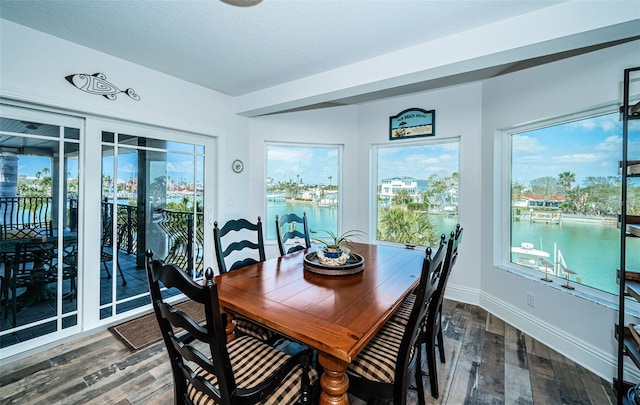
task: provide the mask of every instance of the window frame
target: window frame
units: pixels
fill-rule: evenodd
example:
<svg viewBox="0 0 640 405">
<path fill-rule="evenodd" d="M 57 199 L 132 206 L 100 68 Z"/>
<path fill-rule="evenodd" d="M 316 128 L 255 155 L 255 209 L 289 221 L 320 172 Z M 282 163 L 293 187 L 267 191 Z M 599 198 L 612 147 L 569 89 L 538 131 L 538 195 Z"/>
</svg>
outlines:
<svg viewBox="0 0 640 405">
<path fill-rule="evenodd" d="M 495 268 L 528 278 L 535 282 L 543 283 L 560 291 L 578 296 L 593 302 L 599 303 L 612 308 L 617 308 L 618 294 L 610 293 L 591 286 L 575 282 L 570 283 L 575 289 L 571 290 L 560 287 L 567 281 L 550 273 L 549 277 L 555 282 L 549 283 L 541 281 L 540 272 L 511 262 L 511 217 L 512 155 L 512 137 L 516 134 L 579 121 L 593 117 L 618 113 L 618 104 L 611 103 L 590 109 L 529 122 L 495 130 L 494 135 L 494 140 L 493 181 L 494 186 L 493 195 L 493 246 L 492 263 Z M 627 313 L 640 315 L 640 303 L 628 301 Z"/>
<path fill-rule="evenodd" d="M 384 241 L 377 238 L 378 208 L 378 160 L 377 158 L 379 150 L 383 149 L 394 148 L 439 145 L 454 143 L 458 145 L 458 160 L 457 164 L 458 182 L 458 207 L 460 202 L 460 161 L 461 137 L 451 137 L 449 138 L 424 138 L 414 141 L 398 143 L 384 143 L 372 144 L 370 150 L 370 174 L 371 178 L 370 185 L 370 196 L 369 198 L 371 215 L 369 217 L 369 221 L 370 237 L 374 244 L 385 245 L 399 247 L 406 247 L 404 243 Z M 460 214 L 458 211 L 457 215 L 459 219 Z"/>
<path fill-rule="evenodd" d="M 338 178 L 336 184 L 338 190 L 336 216 L 336 222 L 337 234 L 341 234 L 343 227 L 342 221 L 344 206 L 343 170 L 344 144 L 326 143 L 327 144 L 281 141 L 264 141 L 264 161 L 263 202 L 262 201 L 264 214 L 263 221 L 263 231 L 265 243 L 272 244 L 277 244 L 277 236 L 270 237 L 269 232 L 270 227 L 275 227 L 275 217 L 272 218 L 268 217 L 268 192 L 267 187 L 269 158 L 268 160 L 268 150 L 270 146 L 302 148 L 314 148 L 335 149 L 337 152 L 337 166 L 336 170 Z M 311 227 L 309 223 L 309 231 L 318 231 Z M 308 213 L 306 218 L 309 219 Z"/>
</svg>

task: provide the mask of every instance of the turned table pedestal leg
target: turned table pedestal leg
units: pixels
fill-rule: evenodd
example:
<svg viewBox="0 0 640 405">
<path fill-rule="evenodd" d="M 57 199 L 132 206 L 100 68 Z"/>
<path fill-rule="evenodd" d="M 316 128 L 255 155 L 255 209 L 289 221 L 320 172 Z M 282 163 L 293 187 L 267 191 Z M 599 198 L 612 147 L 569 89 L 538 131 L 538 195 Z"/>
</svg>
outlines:
<svg viewBox="0 0 640 405">
<path fill-rule="evenodd" d="M 320 398 L 320 405 L 348 405 L 349 401 L 347 391 L 349 384 L 348 377 L 345 372 L 347 367 L 347 363 L 337 359 L 324 353 L 320 352 L 318 357 L 320 365 L 323 367 L 324 371 L 320 379 L 320 385 L 321 389 Z"/>
</svg>

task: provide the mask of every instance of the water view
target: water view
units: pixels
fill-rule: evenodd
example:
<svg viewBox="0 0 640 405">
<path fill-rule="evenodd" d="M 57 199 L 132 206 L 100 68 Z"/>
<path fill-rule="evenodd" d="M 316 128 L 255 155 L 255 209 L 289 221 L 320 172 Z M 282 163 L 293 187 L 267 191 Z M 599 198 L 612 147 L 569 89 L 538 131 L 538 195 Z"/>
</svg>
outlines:
<svg viewBox="0 0 640 405">
<path fill-rule="evenodd" d="M 620 264 L 619 256 L 620 248 L 620 232 L 615 223 L 572 222 L 564 220 L 561 225 L 524 221 L 512 221 L 512 246 L 519 246 L 523 243 L 532 243 L 536 249 L 548 252 L 550 256 L 549 261 L 552 262 L 554 257 L 554 247 L 560 250 L 568 268 L 578 273 L 571 277 L 572 282 L 576 281 L 582 284 L 602 290 L 617 295 L 619 287 L 616 281 L 616 272 Z M 627 270 L 640 271 L 640 238 L 627 238 Z"/>
<path fill-rule="evenodd" d="M 302 216 L 303 212 L 307 213 L 308 224 L 311 231 L 330 230 L 335 232 L 337 228 L 337 217 L 336 212 L 337 208 L 333 207 L 325 207 L 314 205 L 296 204 L 292 204 L 285 201 L 269 201 L 267 205 L 267 218 L 263 221 L 266 229 L 265 236 L 268 239 L 276 239 L 275 220 L 275 214 L 282 215 L 288 213 L 295 213 Z M 445 233 L 447 234 L 456 228 L 457 220 L 457 216 L 453 215 L 430 215 L 430 218 L 433 223 L 438 234 Z M 318 235 L 319 238 L 324 235 Z"/>
</svg>

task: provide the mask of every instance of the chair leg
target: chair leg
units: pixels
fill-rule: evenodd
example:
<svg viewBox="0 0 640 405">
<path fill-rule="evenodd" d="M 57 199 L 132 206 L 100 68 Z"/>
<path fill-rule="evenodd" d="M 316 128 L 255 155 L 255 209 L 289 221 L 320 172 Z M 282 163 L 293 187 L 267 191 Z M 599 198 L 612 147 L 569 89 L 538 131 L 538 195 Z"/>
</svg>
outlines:
<svg viewBox="0 0 640 405">
<path fill-rule="evenodd" d="M 310 352 L 301 357 L 301 364 L 303 369 L 302 373 L 301 382 L 301 401 L 300 399 L 301 404 L 306 405 L 311 404 L 311 397 L 310 382 L 309 378 Z"/>
<path fill-rule="evenodd" d="M 422 345 L 423 344 L 419 343 L 417 349 L 418 351 L 417 356 L 417 369 L 415 372 L 415 380 L 418 399 L 418 405 L 426 405 L 425 394 L 424 390 L 422 366 Z"/>
<path fill-rule="evenodd" d="M 443 337 L 442 330 L 441 328 L 438 328 L 438 332 L 437 336 L 439 353 L 441 363 L 445 363 L 445 354 Z"/>
<path fill-rule="evenodd" d="M 125 286 L 126 286 L 127 283 L 123 273 L 123 271 L 121 267 L 119 262 L 118 261 L 117 265 L 119 273 L 122 279 L 122 285 Z"/>
<path fill-rule="evenodd" d="M 111 279 L 111 275 L 108 269 L 108 267 L 106 261 L 103 261 L 102 263 L 107 274 L 107 278 Z"/>
<path fill-rule="evenodd" d="M 431 393 L 432 397 L 437 398 L 439 397 L 439 393 L 437 375 L 435 356 L 435 336 L 432 335 L 427 337 L 426 344 L 427 360 L 429 376 L 431 389 Z"/>
</svg>

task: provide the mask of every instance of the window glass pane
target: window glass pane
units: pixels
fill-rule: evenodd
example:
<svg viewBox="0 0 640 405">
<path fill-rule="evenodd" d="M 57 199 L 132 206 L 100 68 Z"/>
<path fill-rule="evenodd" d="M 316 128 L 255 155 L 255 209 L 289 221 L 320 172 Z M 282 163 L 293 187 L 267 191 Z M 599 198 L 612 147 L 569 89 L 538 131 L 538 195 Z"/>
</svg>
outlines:
<svg viewBox="0 0 640 405">
<path fill-rule="evenodd" d="M 80 130 L 76 128 L 70 128 L 66 127 L 65 129 L 64 127 L 64 136 L 66 139 L 79 140 Z"/>
<path fill-rule="evenodd" d="M 540 272 L 556 276 L 617 295 L 616 270 L 619 266 L 620 231 L 617 226 L 617 218 L 621 208 L 621 185 L 618 165 L 622 155 L 622 128 L 617 114 L 607 114 L 511 135 L 511 236 L 510 245 L 512 262 Z M 640 139 L 637 125 L 630 133 L 630 158 L 640 159 Z M 627 259 L 628 270 L 640 271 L 640 254 L 630 254 Z M 629 186 L 629 201 L 640 201 L 640 184 L 631 182 Z M 640 252 L 640 238 L 629 238 L 627 252 Z M 632 202 L 628 207 L 628 214 L 640 214 L 640 205 Z"/>
<path fill-rule="evenodd" d="M 442 233 L 449 234 L 457 225 L 458 201 L 458 142 L 404 146 L 377 147 L 377 240 L 381 241 L 424 246 L 435 245 Z"/>
<path fill-rule="evenodd" d="M 306 211 L 310 231 L 314 232 L 327 230 L 333 233 L 338 233 L 338 206 L 340 202 L 339 188 L 340 180 L 338 176 L 339 168 L 340 151 L 339 147 L 286 145 L 272 145 L 267 145 L 267 177 L 266 181 L 267 197 L 267 219 L 263 221 L 266 231 L 266 239 L 276 239 L 275 216 L 290 213 L 295 213 L 301 216 Z"/>
<path fill-rule="evenodd" d="M 0 118 L 0 131 L 10 132 L 18 134 L 27 134 L 58 138 L 60 135 L 60 127 L 56 125 L 52 125 L 35 122 L 18 120 L 7 118 Z"/>
<path fill-rule="evenodd" d="M 114 133 L 110 132 L 103 131 L 102 134 L 102 142 L 109 143 L 114 143 L 115 139 Z"/>
</svg>

